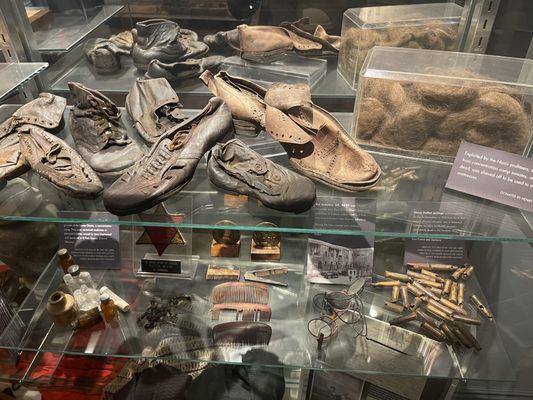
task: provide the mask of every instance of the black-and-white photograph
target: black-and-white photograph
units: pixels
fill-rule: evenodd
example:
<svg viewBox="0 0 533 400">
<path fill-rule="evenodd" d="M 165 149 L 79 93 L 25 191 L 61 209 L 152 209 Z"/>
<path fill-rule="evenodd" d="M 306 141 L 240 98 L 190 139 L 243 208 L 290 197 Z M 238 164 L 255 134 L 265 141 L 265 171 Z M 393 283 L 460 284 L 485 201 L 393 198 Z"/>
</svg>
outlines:
<svg viewBox="0 0 533 400">
<path fill-rule="evenodd" d="M 309 238 L 308 243 L 307 266 L 307 275 L 310 282 L 315 283 L 350 284 L 356 279 L 361 277 L 371 279 L 373 264 L 373 239 L 357 236 L 333 235 L 314 235 Z"/>
</svg>

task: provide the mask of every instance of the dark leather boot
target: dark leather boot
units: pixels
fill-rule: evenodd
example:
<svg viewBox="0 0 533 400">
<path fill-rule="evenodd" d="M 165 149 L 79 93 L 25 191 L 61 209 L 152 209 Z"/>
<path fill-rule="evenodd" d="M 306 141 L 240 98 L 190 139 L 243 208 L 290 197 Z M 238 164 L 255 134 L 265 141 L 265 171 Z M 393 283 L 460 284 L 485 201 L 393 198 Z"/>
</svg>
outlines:
<svg viewBox="0 0 533 400">
<path fill-rule="evenodd" d="M 103 177 L 116 178 L 143 156 L 141 149 L 127 134 L 121 120 L 121 112 L 112 101 L 101 93 L 76 82 L 69 82 L 69 88 L 74 105 L 70 110 L 69 121 L 70 131 L 79 153 L 95 172 Z"/>
<path fill-rule="evenodd" d="M 212 184 L 225 191 L 250 196 L 258 199 L 267 207 L 277 210 L 297 213 L 306 211 L 312 207 L 316 198 L 316 191 L 314 183 L 309 179 L 270 161 L 254 151 L 236 138 L 223 144 L 216 145 L 211 152 L 211 156 L 208 163 L 208 175 Z"/>
<path fill-rule="evenodd" d="M 369 189 L 376 184 L 381 175 L 381 169 L 372 156 L 357 145 L 350 137 L 338 121 L 328 112 L 312 103 L 309 86 L 304 84 L 293 84 L 275 83 L 270 87 L 265 96 L 266 109 L 265 116 L 265 129 L 272 137 L 283 145 L 293 167 L 300 173 L 320 182 L 341 190 L 353 192 Z"/>
<path fill-rule="evenodd" d="M 126 108 L 133 120 L 136 128 L 139 133 L 144 140 L 149 143 L 153 143 L 157 141 L 159 137 L 169 129 L 182 122 L 186 119 L 185 115 L 179 110 L 182 106 L 177 95 L 165 78 L 147 79 L 138 78 L 126 98 Z"/>
<path fill-rule="evenodd" d="M 147 210 L 182 190 L 192 178 L 198 163 L 205 153 L 217 143 L 229 139 L 233 136 L 233 128 L 230 111 L 221 99 L 215 97 L 210 100 L 206 107 L 195 116 L 178 125 L 164 134 L 152 147 L 149 153 L 132 167 L 110 187 L 104 192 L 104 205 L 111 212 L 118 215 L 137 213 Z"/>
<path fill-rule="evenodd" d="M 179 25 L 175 22 L 163 19 L 152 19 L 138 22 L 132 31 L 134 40 L 134 44 L 132 53 L 134 64 L 139 70 L 146 71 L 150 62 L 155 59 L 165 63 L 169 63 L 186 60 L 190 58 L 199 58 L 206 54 L 209 50 L 208 46 L 204 43 L 199 41 L 196 33 L 186 29 L 180 29 Z"/>
</svg>

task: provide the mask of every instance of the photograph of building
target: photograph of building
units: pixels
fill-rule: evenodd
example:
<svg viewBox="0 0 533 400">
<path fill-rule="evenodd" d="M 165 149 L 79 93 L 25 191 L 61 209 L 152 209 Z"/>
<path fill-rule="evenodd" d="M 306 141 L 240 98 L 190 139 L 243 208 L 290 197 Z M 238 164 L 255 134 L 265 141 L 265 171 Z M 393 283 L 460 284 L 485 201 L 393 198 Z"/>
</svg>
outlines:
<svg viewBox="0 0 533 400">
<path fill-rule="evenodd" d="M 366 277 L 371 278 L 373 263 L 373 247 L 345 247 L 314 238 L 310 238 L 308 243 L 307 273 L 310 282 L 321 283 L 350 284 L 354 280 L 361 277 Z"/>
</svg>

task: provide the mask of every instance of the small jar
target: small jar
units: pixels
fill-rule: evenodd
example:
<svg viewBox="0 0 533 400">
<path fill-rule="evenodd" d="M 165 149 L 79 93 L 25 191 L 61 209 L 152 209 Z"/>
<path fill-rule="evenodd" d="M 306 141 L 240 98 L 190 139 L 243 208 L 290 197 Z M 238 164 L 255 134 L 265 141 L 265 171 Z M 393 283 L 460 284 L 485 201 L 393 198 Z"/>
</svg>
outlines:
<svg viewBox="0 0 533 400">
<path fill-rule="evenodd" d="M 73 265 L 75 265 L 75 261 L 71 254 L 69 253 L 67 249 L 63 248 L 57 251 L 57 255 L 59 259 L 59 266 L 63 271 L 65 274 L 68 273 L 68 268 Z"/>
<path fill-rule="evenodd" d="M 48 312 L 51 316 L 54 322 L 60 325 L 68 325 L 72 323 L 77 318 L 79 311 L 78 307 L 75 301 L 73 296 L 60 291 L 56 291 L 51 294 L 48 300 L 46 308 Z"/>
<path fill-rule="evenodd" d="M 100 308 L 103 319 L 107 326 L 116 327 L 118 326 L 118 316 L 117 309 L 113 301 L 107 293 L 105 293 L 100 295 Z"/>
</svg>

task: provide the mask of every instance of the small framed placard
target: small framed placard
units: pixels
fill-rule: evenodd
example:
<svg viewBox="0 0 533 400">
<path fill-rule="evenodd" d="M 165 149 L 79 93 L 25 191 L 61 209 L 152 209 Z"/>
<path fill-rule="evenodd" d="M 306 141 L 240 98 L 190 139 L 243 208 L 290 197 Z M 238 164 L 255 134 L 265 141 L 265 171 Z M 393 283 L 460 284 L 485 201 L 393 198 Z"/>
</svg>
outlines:
<svg viewBox="0 0 533 400">
<path fill-rule="evenodd" d="M 446 188 L 455 190 L 517 208 L 528 211 L 533 213 L 533 159 L 483 146 L 478 145 L 463 141 L 458 151 L 446 184 Z"/>
<path fill-rule="evenodd" d="M 81 211 L 77 212 L 67 211 L 58 211 L 59 218 L 87 221 L 88 222 L 65 222 L 60 224 L 60 246 L 67 249 L 71 253 L 78 265 L 86 269 L 120 269 L 120 231 L 118 223 L 118 217 L 107 212 Z"/>
<path fill-rule="evenodd" d="M 164 255 L 160 256 L 155 253 L 146 253 L 140 260 L 136 275 L 142 277 L 160 277 L 184 279 L 193 279 L 195 275 L 199 258 L 199 256 L 183 255 Z"/>
<path fill-rule="evenodd" d="M 181 274 L 181 260 L 151 259 L 147 259 L 145 258 L 141 260 L 141 269 L 143 272 L 158 273 L 164 273 Z"/>
</svg>

